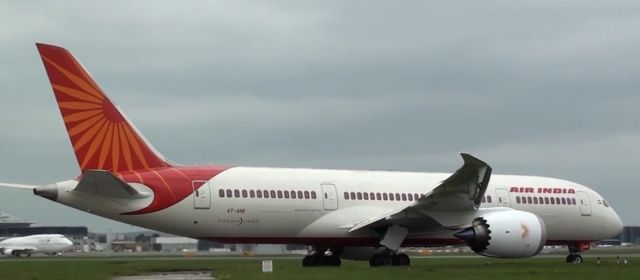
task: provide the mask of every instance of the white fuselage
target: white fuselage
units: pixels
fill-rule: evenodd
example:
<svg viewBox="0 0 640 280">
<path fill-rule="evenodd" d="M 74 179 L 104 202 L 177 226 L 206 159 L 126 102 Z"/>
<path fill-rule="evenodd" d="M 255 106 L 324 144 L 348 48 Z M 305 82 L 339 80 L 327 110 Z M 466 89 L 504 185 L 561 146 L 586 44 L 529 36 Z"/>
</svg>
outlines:
<svg viewBox="0 0 640 280">
<path fill-rule="evenodd" d="M 73 244 L 69 239 L 59 234 L 41 234 L 37 235 L 10 238 L 0 241 L 0 249 L 7 252 L 12 251 L 20 251 L 24 254 L 42 253 L 49 254 L 59 253 L 69 249 Z"/>
<path fill-rule="evenodd" d="M 415 196 L 427 194 L 451 174 L 443 173 L 330 170 L 234 167 L 220 173 L 191 195 L 171 207 L 153 213 L 134 215 L 123 215 L 119 214 L 143 207 L 150 202 L 150 198 L 127 204 L 116 200 L 108 201 L 104 198 L 78 194 L 71 191 L 78 184 L 75 180 L 58 183 L 60 190 L 58 202 L 105 217 L 152 229 L 195 238 L 203 238 L 235 243 L 329 243 L 338 241 L 343 244 L 366 245 L 376 240 L 373 233 L 350 233 L 349 229 L 356 224 L 405 207 L 415 202 Z M 498 207 L 508 207 L 533 213 L 541 217 L 546 225 L 548 243 L 567 241 L 586 241 L 606 239 L 620 232 L 622 223 L 613 209 L 607 205 L 602 196 L 587 187 L 568 181 L 550 178 L 525 176 L 493 175 L 479 212 L 455 213 L 456 219 L 468 214 L 467 222 L 482 214 L 483 209 Z M 452 240 L 451 231 L 411 233 L 404 243 L 412 245 L 428 245 L 433 241 Z M 446 221 L 451 213 L 429 213 L 440 221 Z M 460 224 L 460 228 L 468 225 Z"/>
</svg>

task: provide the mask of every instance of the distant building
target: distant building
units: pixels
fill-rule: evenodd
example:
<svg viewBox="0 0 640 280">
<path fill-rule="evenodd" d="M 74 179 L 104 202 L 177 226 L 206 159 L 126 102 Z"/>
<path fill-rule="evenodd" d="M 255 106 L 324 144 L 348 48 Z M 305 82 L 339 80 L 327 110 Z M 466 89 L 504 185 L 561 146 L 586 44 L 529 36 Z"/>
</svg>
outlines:
<svg viewBox="0 0 640 280">
<path fill-rule="evenodd" d="M 199 240 L 185 237 L 154 237 L 151 243 L 154 251 L 172 252 L 193 251 L 197 251 L 198 247 L 198 241 Z"/>
<path fill-rule="evenodd" d="M 624 226 L 623 230 L 619 236 L 615 237 L 615 239 L 619 239 L 622 244 L 640 244 L 640 226 Z"/>
</svg>

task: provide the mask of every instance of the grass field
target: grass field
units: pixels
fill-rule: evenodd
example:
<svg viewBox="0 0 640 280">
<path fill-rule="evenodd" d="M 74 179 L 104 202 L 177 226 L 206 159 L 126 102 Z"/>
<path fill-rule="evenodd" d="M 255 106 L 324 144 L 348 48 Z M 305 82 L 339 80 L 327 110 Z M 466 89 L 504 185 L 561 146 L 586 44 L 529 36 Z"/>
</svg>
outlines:
<svg viewBox="0 0 640 280">
<path fill-rule="evenodd" d="M 50 258 L 14 259 L 8 258 L 0 259 L 0 279 L 109 279 L 116 275 L 147 274 L 160 271 L 193 270 L 207 269 L 212 271 L 215 279 L 364 279 L 368 280 L 379 279 L 493 279 L 560 279 L 564 280 L 577 279 L 640 279 L 640 257 L 629 258 L 630 265 L 617 265 L 614 257 L 602 257 L 602 265 L 596 265 L 595 258 L 585 256 L 585 263 L 578 265 L 565 264 L 563 258 L 496 259 L 482 258 L 413 258 L 411 267 L 386 267 L 370 268 L 366 262 L 343 261 L 342 267 L 329 267 L 301 268 L 299 259 L 274 259 L 274 273 L 261 273 L 261 258 L 247 258 L 227 259 L 205 258 L 141 259 L 131 258 L 98 259 L 84 258 Z"/>
</svg>

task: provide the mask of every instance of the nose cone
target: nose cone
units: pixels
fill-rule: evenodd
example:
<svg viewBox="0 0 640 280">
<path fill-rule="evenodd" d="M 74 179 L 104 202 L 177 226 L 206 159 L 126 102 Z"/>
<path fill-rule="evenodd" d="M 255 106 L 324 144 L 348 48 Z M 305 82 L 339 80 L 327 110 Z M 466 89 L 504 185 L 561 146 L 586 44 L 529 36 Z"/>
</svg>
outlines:
<svg viewBox="0 0 640 280">
<path fill-rule="evenodd" d="M 608 218 L 607 228 L 609 232 L 610 237 L 613 237 L 619 234 L 620 234 L 623 229 L 623 223 L 622 221 L 616 212 L 612 209 L 611 208 L 610 214 Z"/>
</svg>

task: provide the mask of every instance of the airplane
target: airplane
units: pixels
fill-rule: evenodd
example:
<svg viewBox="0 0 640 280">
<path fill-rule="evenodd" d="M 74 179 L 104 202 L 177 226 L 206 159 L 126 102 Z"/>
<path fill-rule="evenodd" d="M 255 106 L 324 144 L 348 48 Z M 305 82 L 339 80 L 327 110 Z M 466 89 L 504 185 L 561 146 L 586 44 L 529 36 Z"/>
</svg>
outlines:
<svg viewBox="0 0 640 280">
<path fill-rule="evenodd" d="M 451 245 L 466 245 L 480 255 L 501 258 L 518 258 L 535 256 L 546 245 L 567 245 L 570 250 L 565 262 L 582 263 L 581 252 L 589 249 L 592 242 L 614 236 L 622 230 L 622 223 L 616 212 L 601 195 L 584 185 L 560 179 L 532 176 L 492 175 L 492 169 L 486 162 L 462 152 L 463 165 L 453 173 L 444 173 L 244 167 L 219 165 L 187 166 L 170 162 L 156 150 L 105 94 L 72 53 L 61 47 L 37 42 L 37 47 L 48 76 L 80 169 L 80 175 L 72 179 L 41 186 L 3 183 L 7 187 L 32 189 L 35 195 L 93 214 L 129 224 L 192 238 L 229 243 L 298 244 L 310 246 L 309 252 L 302 260 L 302 266 L 340 266 L 342 259 L 363 260 L 374 266 L 410 266 L 410 258 L 399 248 Z"/>
<path fill-rule="evenodd" d="M 73 243 L 66 237 L 60 234 L 40 234 L 36 235 L 31 235 L 27 236 L 10 238 L 0 241 L 0 254 L 5 255 L 9 255 L 19 257 L 24 254 L 29 257 L 35 253 L 43 253 L 49 255 L 59 255 L 64 251 L 72 247 Z"/>
</svg>

